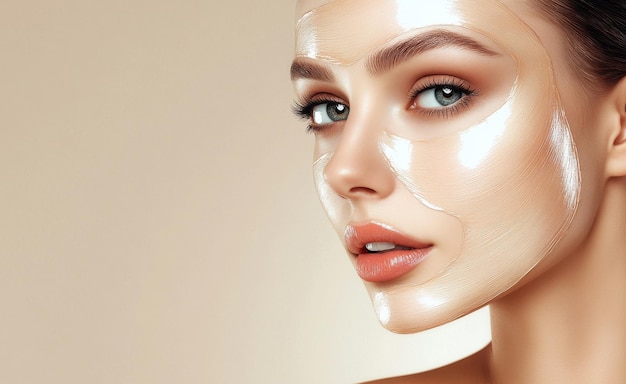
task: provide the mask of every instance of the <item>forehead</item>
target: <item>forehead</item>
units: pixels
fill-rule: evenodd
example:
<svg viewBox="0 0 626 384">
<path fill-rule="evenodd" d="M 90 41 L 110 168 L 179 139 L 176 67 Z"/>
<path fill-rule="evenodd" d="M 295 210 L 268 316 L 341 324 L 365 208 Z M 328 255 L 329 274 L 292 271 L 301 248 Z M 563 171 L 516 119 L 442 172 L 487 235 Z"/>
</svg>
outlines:
<svg viewBox="0 0 626 384">
<path fill-rule="evenodd" d="M 537 41 L 531 29 L 508 8 L 497 0 L 362 0 L 308 0 L 298 2 L 298 19 L 296 27 L 296 56 L 313 58 L 340 64 L 349 65 L 357 61 L 369 52 L 403 34 L 416 29 L 440 26 L 454 26 L 465 27 L 488 37 L 500 46 L 508 50 L 518 51 L 528 45 L 535 45 Z"/>
</svg>

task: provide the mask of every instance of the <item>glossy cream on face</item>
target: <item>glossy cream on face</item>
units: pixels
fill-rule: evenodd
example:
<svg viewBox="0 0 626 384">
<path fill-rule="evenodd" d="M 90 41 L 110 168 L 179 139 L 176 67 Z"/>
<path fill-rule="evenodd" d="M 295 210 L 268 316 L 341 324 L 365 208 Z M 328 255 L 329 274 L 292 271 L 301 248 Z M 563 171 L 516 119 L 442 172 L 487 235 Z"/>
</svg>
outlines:
<svg viewBox="0 0 626 384">
<path fill-rule="evenodd" d="M 305 14 L 298 22 L 296 26 L 297 39 L 296 44 L 296 56 L 301 56 L 325 60 L 331 62 L 344 65 L 350 65 L 362 58 L 363 53 L 378 47 L 393 38 L 409 30 L 432 25 L 462 25 L 462 20 L 456 8 L 456 1 L 442 0 L 432 1 L 427 4 L 421 1 L 409 0 L 381 1 L 379 5 L 372 7 L 372 1 L 361 2 L 360 0 L 342 0 L 332 2 L 317 8 Z M 371 24 L 365 28 L 350 28 L 348 18 L 352 20 L 360 20 Z M 350 49 L 346 49 L 347 45 L 342 45 L 341 40 L 349 45 Z M 424 7 L 429 7 L 426 13 Z"/>
<path fill-rule="evenodd" d="M 500 3 L 493 0 L 464 0 L 429 2 L 390 0 L 338 0 L 317 8 L 306 14 L 298 23 L 297 55 L 348 68 L 350 82 L 370 82 L 359 68 L 365 65 L 367 55 L 403 35 L 439 28 L 443 28 L 483 36 L 509 55 L 516 70 L 515 78 L 503 100 L 478 119 L 457 118 L 424 120 L 419 123 L 382 102 L 368 104 L 367 115 L 378 122 L 367 127 L 377 144 L 378 154 L 382 155 L 401 186 L 407 189 L 422 209 L 431 211 L 430 215 L 453 219 L 460 224 L 462 238 L 459 247 L 436 255 L 446 261 L 426 279 L 404 279 L 401 284 L 383 285 L 367 284 L 381 322 L 390 329 L 403 332 L 428 328 L 453 319 L 478 308 L 512 287 L 548 255 L 564 236 L 576 212 L 580 190 L 580 173 L 576 150 L 557 92 L 549 56 L 532 30 Z M 315 172 L 321 199 L 333 223 L 340 227 L 353 219 L 354 208 L 350 201 L 333 195 L 324 178 L 324 170 L 342 141 L 337 139 L 333 144 L 319 144 Z M 397 212 L 381 210 L 376 216 L 392 225 Z M 356 85 L 352 100 L 368 100 Z M 444 232 L 434 246 L 445 248 L 447 240 Z M 352 111 L 358 110 L 358 105 L 351 104 Z"/>
</svg>

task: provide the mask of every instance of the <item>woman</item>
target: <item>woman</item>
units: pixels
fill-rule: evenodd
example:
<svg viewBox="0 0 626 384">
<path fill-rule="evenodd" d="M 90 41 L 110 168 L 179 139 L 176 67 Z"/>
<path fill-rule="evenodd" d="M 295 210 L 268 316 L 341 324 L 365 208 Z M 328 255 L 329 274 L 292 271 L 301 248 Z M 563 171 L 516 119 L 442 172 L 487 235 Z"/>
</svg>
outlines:
<svg viewBox="0 0 626 384">
<path fill-rule="evenodd" d="M 305 119 L 316 136 L 314 174 L 321 201 L 368 291 L 381 324 L 395 333 L 415 332 L 440 325 L 489 304 L 492 318 L 492 344 L 471 357 L 431 372 L 380 381 L 391 383 L 626 383 L 626 87 L 625 4 L 622 0 L 598 2 L 529 0 L 454 0 L 423 2 L 408 0 L 302 0 L 297 4 L 296 55 L 290 72 L 296 91 L 296 112 Z"/>
</svg>

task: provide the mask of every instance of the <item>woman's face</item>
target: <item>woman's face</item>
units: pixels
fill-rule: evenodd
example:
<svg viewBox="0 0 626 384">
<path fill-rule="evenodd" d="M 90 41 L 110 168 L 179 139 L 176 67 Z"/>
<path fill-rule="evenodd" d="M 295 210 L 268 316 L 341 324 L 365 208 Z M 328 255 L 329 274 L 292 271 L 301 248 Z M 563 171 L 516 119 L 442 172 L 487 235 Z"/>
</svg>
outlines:
<svg viewBox="0 0 626 384">
<path fill-rule="evenodd" d="M 445 323 L 476 309 L 535 276 L 568 254 L 580 250 L 598 204 L 603 150 L 597 135 L 590 134 L 593 117 L 591 105 L 572 81 L 558 28 L 546 23 L 518 2 L 515 10 L 493 0 L 443 0 L 425 3 L 409 0 L 300 1 L 295 60 L 292 71 L 300 113 L 307 119 L 316 138 L 314 172 L 317 189 L 324 207 L 369 293 L 381 323 L 395 332 L 413 332 Z"/>
</svg>

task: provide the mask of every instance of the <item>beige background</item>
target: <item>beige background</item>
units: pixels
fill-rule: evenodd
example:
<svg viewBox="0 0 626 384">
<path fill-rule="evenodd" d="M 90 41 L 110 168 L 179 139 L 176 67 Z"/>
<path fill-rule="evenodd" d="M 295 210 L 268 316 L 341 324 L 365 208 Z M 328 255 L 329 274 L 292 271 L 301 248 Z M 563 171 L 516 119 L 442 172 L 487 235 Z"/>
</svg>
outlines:
<svg viewBox="0 0 626 384">
<path fill-rule="evenodd" d="M 313 191 L 310 168 L 312 137 L 305 134 L 303 125 L 290 115 L 291 90 L 287 74 L 292 51 L 292 2 L 237 1 L 23 1 L 11 0 L 0 3 L 0 383 L 345 383 L 436 367 L 481 347 L 488 339 L 484 313 L 443 328 L 411 336 L 392 335 L 378 326 L 365 293 L 322 214 Z"/>
</svg>

